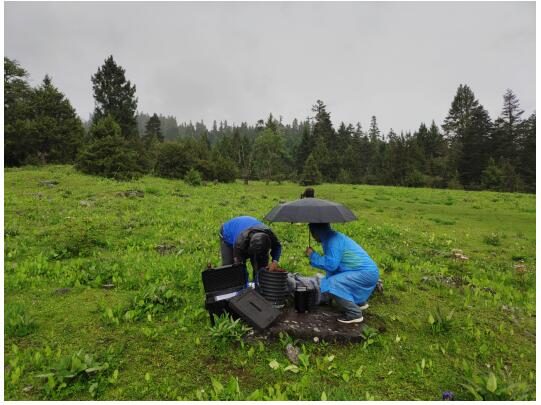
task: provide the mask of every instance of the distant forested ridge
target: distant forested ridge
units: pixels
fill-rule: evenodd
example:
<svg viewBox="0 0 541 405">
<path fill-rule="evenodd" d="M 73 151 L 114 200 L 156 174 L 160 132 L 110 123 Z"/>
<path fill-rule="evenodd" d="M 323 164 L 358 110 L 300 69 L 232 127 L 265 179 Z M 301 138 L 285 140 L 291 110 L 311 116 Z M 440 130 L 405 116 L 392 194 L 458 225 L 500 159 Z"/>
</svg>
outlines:
<svg viewBox="0 0 541 405">
<path fill-rule="evenodd" d="M 147 173 L 170 178 L 201 178 L 205 180 L 228 182 L 240 178 L 245 180 L 294 181 L 307 185 L 321 182 L 358 183 L 414 187 L 459 188 L 475 190 L 519 191 L 535 193 L 535 152 L 536 114 L 525 117 L 518 98 L 511 90 L 505 90 L 500 116 L 492 118 L 467 85 L 460 84 L 443 123 L 421 123 L 415 132 L 380 131 L 375 115 L 371 117 L 369 128 L 364 129 L 359 123 L 334 125 L 326 105 L 320 99 L 313 105 L 307 118 L 286 123 L 271 115 L 252 124 L 233 125 L 225 121 L 215 121 L 209 126 L 202 122 L 178 123 L 175 117 L 137 112 L 136 86 L 127 79 L 125 70 L 110 55 L 91 78 L 96 106 L 90 120 L 83 124 L 66 98 L 52 83 L 48 75 L 40 86 L 31 89 L 27 80 L 28 73 L 17 62 L 4 57 L 5 166 L 17 166 L 27 164 L 72 163 L 82 172 L 120 179 L 133 178 Z"/>
</svg>

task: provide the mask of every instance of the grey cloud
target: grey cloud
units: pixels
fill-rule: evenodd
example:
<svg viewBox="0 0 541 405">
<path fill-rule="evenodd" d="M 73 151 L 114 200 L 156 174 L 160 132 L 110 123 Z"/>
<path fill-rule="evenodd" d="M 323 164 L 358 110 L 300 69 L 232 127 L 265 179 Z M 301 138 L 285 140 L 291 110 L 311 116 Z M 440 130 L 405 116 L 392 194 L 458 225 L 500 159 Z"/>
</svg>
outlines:
<svg viewBox="0 0 541 405">
<path fill-rule="evenodd" d="M 5 56 L 19 60 L 29 71 L 36 85 L 47 72 L 52 75 L 55 83 L 70 99 L 83 119 L 93 110 L 90 76 L 110 53 L 126 69 L 128 78 L 136 84 L 140 111 L 175 115 L 179 121 L 203 119 L 209 125 L 213 119 L 253 123 L 271 113 L 288 121 L 295 117 L 302 119 L 311 114 L 310 107 L 319 97 L 328 105 L 334 123 L 360 121 L 366 128 L 371 115 L 376 115 L 382 129 L 415 130 L 421 121 L 442 123 L 459 83 L 468 83 L 493 117 L 499 115 L 504 89 L 513 88 L 528 114 L 535 109 L 535 2 L 429 3 L 371 3 L 307 3 L 185 2 L 179 3 L 105 2 L 6 2 L 5 7 Z"/>
</svg>

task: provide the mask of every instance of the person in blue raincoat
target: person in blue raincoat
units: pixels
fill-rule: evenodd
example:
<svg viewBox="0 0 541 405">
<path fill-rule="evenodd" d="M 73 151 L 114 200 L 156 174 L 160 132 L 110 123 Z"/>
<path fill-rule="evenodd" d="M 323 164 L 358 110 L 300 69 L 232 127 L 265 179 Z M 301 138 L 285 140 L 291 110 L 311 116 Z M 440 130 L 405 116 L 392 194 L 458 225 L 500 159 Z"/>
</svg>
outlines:
<svg viewBox="0 0 541 405">
<path fill-rule="evenodd" d="M 326 271 L 326 275 L 321 281 L 321 289 L 322 297 L 332 298 L 343 313 L 337 320 L 343 323 L 358 323 L 363 321 L 362 310 L 368 307 L 367 301 L 375 288 L 379 278 L 379 272 L 377 266 L 364 249 L 349 237 L 332 229 L 328 223 L 309 224 L 310 231 L 316 241 L 322 244 L 324 254 L 320 255 L 309 246 L 306 250 L 306 254 L 309 258 L 312 266 Z"/>
</svg>

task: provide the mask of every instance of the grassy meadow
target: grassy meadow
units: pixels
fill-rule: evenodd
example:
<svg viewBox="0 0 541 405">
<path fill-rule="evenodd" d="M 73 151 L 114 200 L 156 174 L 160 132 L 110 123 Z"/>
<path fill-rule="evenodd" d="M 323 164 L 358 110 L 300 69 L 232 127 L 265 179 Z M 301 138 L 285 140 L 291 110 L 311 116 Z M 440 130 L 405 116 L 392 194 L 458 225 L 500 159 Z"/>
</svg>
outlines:
<svg viewBox="0 0 541 405">
<path fill-rule="evenodd" d="M 133 182 L 119 182 L 80 174 L 69 166 L 50 166 L 39 168 L 4 169 L 4 317 L 5 399 L 123 399 L 174 399 L 438 400 L 445 391 L 453 391 L 455 399 L 535 399 L 535 195 L 354 185 L 323 185 L 315 187 L 317 197 L 341 202 L 354 211 L 360 220 L 334 227 L 358 241 L 379 265 L 385 294 L 373 294 L 367 314 L 386 326 L 383 330 L 368 330 L 369 339 L 360 344 L 340 345 L 323 342 L 296 342 L 302 352 L 300 365 L 291 366 L 283 349 L 292 339 L 286 335 L 274 342 L 253 340 L 241 341 L 233 332 L 210 330 L 200 274 L 208 261 L 219 264 L 218 229 L 223 222 L 236 215 L 252 215 L 261 218 L 277 203 L 297 199 L 304 188 L 292 183 L 209 184 L 195 188 L 182 182 L 147 176 Z M 304 254 L 308 238 L 306 225 L 272 224 L 283 245 L 282 267 L 289 271 L 314 274 Z M 238 331 L 238 325 L 223 325 Z"/>
</svg>

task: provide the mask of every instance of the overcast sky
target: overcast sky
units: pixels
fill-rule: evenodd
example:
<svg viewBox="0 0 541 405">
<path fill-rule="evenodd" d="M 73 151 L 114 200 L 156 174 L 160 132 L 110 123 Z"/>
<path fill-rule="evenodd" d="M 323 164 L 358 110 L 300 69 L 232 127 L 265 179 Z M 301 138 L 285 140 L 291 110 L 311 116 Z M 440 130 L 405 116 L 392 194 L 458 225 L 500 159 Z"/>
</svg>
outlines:
<svg viewBox="0 0 541 405">
<path fill-rule="evenodd" d="M 38 84 L 46 73 L 52 75 L 54 83 L 66 94 L 81 117 L 87 119 L 94 106 L 90 78 L 110 53 L 126 70 L 127 78 L 137 85 L 138 111 L 175 115 L 179 122 L 204 120 L 209 126 L 213 119 L 253 123 L 271 112 L 288 122 L 294 118 L 304 119 L 317 99 L 326 102 L 334 124 L 360 121 L 366 129 L 371 115 L 376 115 L 382 130 L 415 130 L 421 121 L 442 124 L 459 83 L 468 84 L 493 118 L 500 114 L 504 90 L 509 87 L 517 94 L 527 115 L 535 110 L 535 2 L 491 3 L 306 3 L 152 3 L 140 2 L 94 3 L 5 2 L 5 55 L 19 61 L 30 73 L 33 85 Z"/>
</svg>

